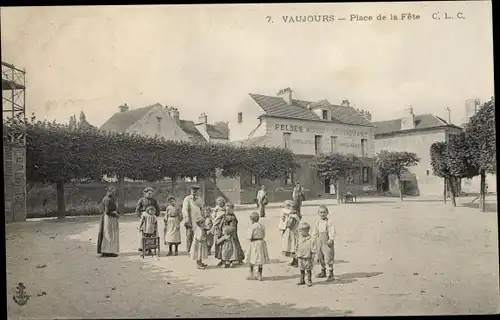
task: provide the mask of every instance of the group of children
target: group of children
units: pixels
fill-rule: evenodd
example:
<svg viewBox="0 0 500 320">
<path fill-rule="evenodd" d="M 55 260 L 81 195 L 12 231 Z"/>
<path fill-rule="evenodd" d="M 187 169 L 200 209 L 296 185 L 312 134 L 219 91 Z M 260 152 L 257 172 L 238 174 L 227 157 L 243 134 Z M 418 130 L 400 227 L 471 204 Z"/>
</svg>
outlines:
<svg viewBox="0 0 500 320">
<path fill-rule="evenodd" d="M 238 239 L 238 221 L 234 213 L 234 205 L 220 197 L 215 208 L 205 207 L 202 215 L 196 222 L 193 242 L 190 252 L 190 258 L 196 261 L 198 268 L 204 269 L 207 265 L 202 261 L 210 256 L 214 246 L 214 256 L 220 260 L 218 267 L 230 268 L 234 263 L 242 264 L 244 260 L 250 267 L 248 280 L 262 280 L 263 265 L 269 263 L 269 255 L 265 238 L 266 234 L 264 225 L 259 222 L 260 216 L 258 212 L 251 212 L 250 217 L 251 224 L 248 230 L 249 245 L 245 254 Z M 307 222 L 303 221 L 295 202 L 287 199 L 284 204 L 284 208 L 281 214 L 278 228 L 281 233 L 283 255 L 293 259 L 288 265 L 299 268 L 301 276 L 298 285 L 312 286 L 312 271 L 315 260 L 321 265 L 321 271 L 316 277 L 324 278 L 328 281 L 334 281 L 333 267 L 335 252 L 334 248 L 335 228 L 332 220 L 328 218 L 329 212 L 327 206 L 321 205 L 318 210 L 318 220 L 314 223 L 311 233 L 311 227 Z M 180 227 L 182 216 L 179 206 L 175 202 L 175 197 L 169 197 L 165 218 L 164 240 L 169 249 L 167 255 L 178 255 L 178 246 L 181 242 Z M 148 207 L 141 217 L 140 230 L 147 236 L 157 236 L 158 229 L 154 207 Z"/>
<path fill-rule="evenodd" d="M 219 267 L 229 268 L 235 263 L 243 264 L 245 254 L 241 246 L 238 236 L 238 221 L 234 213 L 234 205 L 229 202 L 227 204 L 223 197 L 218 197 L 215 209 L 208 206 L 203 208 L 202 216 L 195 221 L 196 226 L 194 231 L 193 242 L 189 254 L 191 258 L 197 262 L 197 266 L 201 269 L 207 266 L 202 261 L 212 254 L 212 248 L 214 248 L 214 256 L 221 261 L 218 264 Z M 178 247 L 181 242 L 180 226 L 183 218 L 180 206 L 176 204 L 176 199 L 171 196 L 167 199 L 168 203 L 164 220 L 164 243 L 168 248 L 167 256 L 178 255 Z M 149 207 L 141 214 L 140 230 L 145 237 L 156 237 L 158 233 L 158 226 L 154 207 Z"/>
</svg>

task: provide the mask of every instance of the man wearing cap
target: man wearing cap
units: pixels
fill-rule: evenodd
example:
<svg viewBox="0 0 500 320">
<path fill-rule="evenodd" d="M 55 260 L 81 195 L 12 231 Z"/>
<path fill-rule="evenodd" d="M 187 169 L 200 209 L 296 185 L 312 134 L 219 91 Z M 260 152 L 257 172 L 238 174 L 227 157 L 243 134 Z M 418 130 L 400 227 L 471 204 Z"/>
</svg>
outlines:
<svg viewBox="0 0 500 320">
<path fill-rule="evenodd" d="M 301 215 L 301 209 L 302 201 L 306 200 L 305 199 L 304 191 L 300 183 L 300 182 L 297 181 L 293 190 L 292 196 L 294 201 L 295 201 L 297 208 L 297 212 L 300 217 Z"/>
<path fill-rule="evenodd" d="M 155 209 L 155 216 L 159 216 L 160 212 L 160 208 L 157 200 L 153 198 L 154 193 L 154 189 L 152 187 L 148 187 L 143 190 L 144 196 L 138 201 L 135 212 L 139 218 L 140 218 L 142 214 L 149 206 L 153 206 Z M 142 246 L 141 248 L 142 240 L 142 233 L 139 229 L 139 251 L 142 251 Z"/>
<path fill-rule="evenodd" d="M 186 231 L 186 246 L 187 252 L 190 252 L 191 246 L 193 240 L 195 223 L 198 219 L 202 217 L 202 209 L 204 206 L 204 201 L 198 193 L 200 188 L 199 184 L 195 184 L 191 186 L 191 194 L 185 197 L 183 203 L 182 207 L 183 221 Z"/>
</svg>

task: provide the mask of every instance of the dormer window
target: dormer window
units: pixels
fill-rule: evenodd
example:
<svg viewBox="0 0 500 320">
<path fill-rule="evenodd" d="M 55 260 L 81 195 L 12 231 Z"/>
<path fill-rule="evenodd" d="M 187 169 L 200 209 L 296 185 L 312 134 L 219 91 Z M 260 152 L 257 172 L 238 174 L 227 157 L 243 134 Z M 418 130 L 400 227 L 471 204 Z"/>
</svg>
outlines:
<svg viewBox="0 0 500 320">
<path fill-rule="evenodd" d="M 328 120 L 328 110 L 322 110 L 322 119 L 324 120 Z"/>
<path fill-rule="evenodd" d="M 242 123 L 242 119 L 243 121 L 242 116 L 242 112 L 238 112 L 238 116 L 237 114 L 238 119 L 238 123 Z"/>
</svg>

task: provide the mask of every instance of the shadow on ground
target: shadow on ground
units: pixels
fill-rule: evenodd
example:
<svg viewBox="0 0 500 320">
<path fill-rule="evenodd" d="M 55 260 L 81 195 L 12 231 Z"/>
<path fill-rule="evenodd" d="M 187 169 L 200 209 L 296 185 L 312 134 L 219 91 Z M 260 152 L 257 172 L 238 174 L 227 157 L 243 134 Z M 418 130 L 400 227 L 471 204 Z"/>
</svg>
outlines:
<svg viewBox="0 0 500 320">
<path fill-rule="evenodd" d="M 496 203 L 486 203 L 485 208 L 485 212 L 496 212 L 498 211 Z M 476 209 L 479 210 L 479 203 L 463 203 L 462 206 L 468 208 Z"/>
<path fill-rule="evenodd" d="M 361 200 L 356 201 L 358 202 L 350 203 L 345 204 L 348 205 L 355 205 L 360 204 L 358 205 L 365 204 L 394 204 L 398 202 L 396 201 L 377 201 L 369 200 L 365 201 Z"/>
<path fill-rule="evenodd" d="M 429 199 L 415 199 L 409 198 L 411 199 L 405 198 L 404 198 L 403 202 L 417 202 L 434 203 L 443 203 L 443 200 Z"/>
<path fill-rule="evenodd" d="M 23 316 L 30 318 L 54 318 L 58 317 L 71 318 L 108 318 L 137 317 L 141 318 L 158 317 L 259 317 L 285 316 L 289 317 L 302 316 L 342 316 L 350 314 L 352 310 L 332 310 L 325 308 L 297 308 L 292 304 L 263 304 L 253 301 L 243 301 L 222 297 L 205 297 L 201 295 L 210 287 L 194 285 L 173 276 L 166 270 L 144 263 L 142 259 L 132 261 L 125 258 L 130 255 L 138 255 L 139 251 L 124 253 L 115 258 L 101 258 L 97 256 L 95 246 L 88 242 L 71 239 L 67 236 L 78 234 L 96 226 L 99 220 L 94 217 L 86 218 L 82 217 L 77 219 L 39 221 L 7 225 L 6 231 L 7 241 L 7 291 L 12 293 L 19 282 L 25 283 L 28 291 L 43 287 L 47 293 L 38 297 L 35 292 L 27 305 L 23 306 Z M 134 220 L 138 218 L 125 216 L 125 220 Z M 69 301 L 80 301 L 83 303 L 73 304 Z M 62 294 L 59 288 L 66 288 Z M 17 308 L 10 307 L 10 313 Z M 36 274 L 29 270 L 37 270 Z M 273 281 L 284 280 L 277 278 Z"/>
<path fill-rule="evenodd" d="M 319 285 L 333 284 L 347 284 L 352 283 L 359 280 L 359 279 L 368 278 L 376 276 L 383 274 L 383 272 L 372 272 L 370 273 L 358 272 L 356 273 L 346 273 L 338 275 L 335 276 L 335 280 L 331 282 L 323 281 L 322 280 L 324 279 L 317 279 L 315 283 Z"/>
</svg>

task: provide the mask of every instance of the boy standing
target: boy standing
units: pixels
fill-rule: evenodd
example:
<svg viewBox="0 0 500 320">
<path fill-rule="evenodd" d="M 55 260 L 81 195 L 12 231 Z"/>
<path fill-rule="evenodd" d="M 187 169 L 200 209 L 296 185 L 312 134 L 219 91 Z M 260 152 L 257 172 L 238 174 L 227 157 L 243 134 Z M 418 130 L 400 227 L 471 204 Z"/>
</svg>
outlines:
<svg viewBox="0 0 500 320">
<path fill-rule="evenodd" d="M 334 280 L 333 268 L 335 251 L 334 248 L 335 226 L 334 228 L 333 220 L 328 218 L 329 212 L 327 206 L 321 205 L 318 210 L 318 214 L 321 218 L 316 222 L 312 237 L 316 244 L 318 261 L 321 265 L 321 272 L 316 276 L 319 278 L 327 278 L 327 282 Z M 326 270 L 326 265 L 328 265 L 329 272 L 327 277 Z"/>
<path fill-rule="evenodd" d="M 299 237 L 298 244 L 296 252 L 296 256 L 298 260 L 298 266 L 300 270 L 301 276 L 299 283 L 296 285 L 302 285 L 306 284 L 305 277 L 307 271 L 307 286 L 312 286 L 312 278 L 313 258 L 315 253 L 315 249 L 313 239 L 309 234 L 310 228 L 309 224 L 304 221 L 300 223 L 298 228 L 300 236 Z"/>
</svg>

